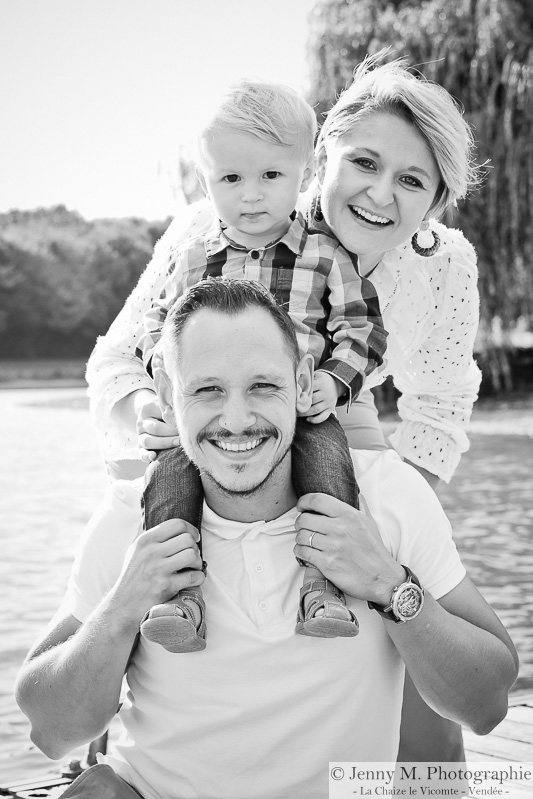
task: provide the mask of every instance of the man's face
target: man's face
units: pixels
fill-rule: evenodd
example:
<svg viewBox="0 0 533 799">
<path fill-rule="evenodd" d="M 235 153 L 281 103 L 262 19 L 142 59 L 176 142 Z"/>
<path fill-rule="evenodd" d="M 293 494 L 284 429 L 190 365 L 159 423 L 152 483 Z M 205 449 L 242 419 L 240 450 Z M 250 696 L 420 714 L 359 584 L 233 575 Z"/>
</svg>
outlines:
<svg viewBox="0 0 533 799">
<path fill-rule="evenodd" d="M 290 475 L 290 448 L 294 433 L 296 410 L 308 408 L 307 393 L 302 391 L 300 373 L 295 374 L 294 364 L 280 330 L 268 312 L 258 307 L 252 307 L 237 315 L 231 315 L 207 309 L 195 312 L 186 324 L 179 340 L 179 357 L 177 363 L 167 364 L 167 371 L 172 384 L 172 405 L 183 448 L 205 478 L 226 493 L 248 494 L 268 482 L 281 467 Z"/>
</svg>

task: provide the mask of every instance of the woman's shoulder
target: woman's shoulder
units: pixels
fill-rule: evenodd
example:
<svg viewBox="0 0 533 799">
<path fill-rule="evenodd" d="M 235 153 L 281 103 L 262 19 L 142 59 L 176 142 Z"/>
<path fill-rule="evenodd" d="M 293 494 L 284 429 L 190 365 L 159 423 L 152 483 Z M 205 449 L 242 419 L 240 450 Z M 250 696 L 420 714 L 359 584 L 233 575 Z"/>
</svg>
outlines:
<svg viewBox="0 0 533 799">
<path fill-rule="evenodd" d="M 440 240 L 440 245 L 434 257 L 440 260 L 445 260 L 451 263 L 461 261 L 466 267 L 469 263 L 474 269 L 476 268 L 477 258 L 475 250 L 473 246 L 460 229 L 449 227 L 434 219 L 430 220 L 430 229 L 436 233 Z"/>
<path fill-rule="evenodd" d="M 392 266 L 394 262 L 399 269 L 407 264 L 411 267 L 416 267 L 431 276 L 440 271 L 445 273 L 456 272 L 460 273 L 469 272 L 473 276 L 477 276 L 477 260 L 474 248 L 465 236 L 461 230 L 447 226 L 435 219 L 431 219 L 429 229 L 439 238 L 439 245 L 435 253 L 430 256 L 421 255 L 414 250 L 410 240 L 388 253 L 385 260 Z"/>
</svg>

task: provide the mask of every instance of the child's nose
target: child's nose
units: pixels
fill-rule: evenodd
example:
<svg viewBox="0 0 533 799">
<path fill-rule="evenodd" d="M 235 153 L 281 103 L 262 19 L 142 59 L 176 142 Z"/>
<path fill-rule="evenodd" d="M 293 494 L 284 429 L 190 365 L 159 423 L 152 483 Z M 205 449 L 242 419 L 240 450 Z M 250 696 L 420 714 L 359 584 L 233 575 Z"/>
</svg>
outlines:
<svg viewBox="0 0 533 799">
<path fill-rule="evenodd" d="M 242 197 L 243 202 L 256 202 L 262 198 L 262 193 L 261 189 L 259 185 L 254 183 L 249 183 L 244 186 L 243 190 Z"/>
</svg>

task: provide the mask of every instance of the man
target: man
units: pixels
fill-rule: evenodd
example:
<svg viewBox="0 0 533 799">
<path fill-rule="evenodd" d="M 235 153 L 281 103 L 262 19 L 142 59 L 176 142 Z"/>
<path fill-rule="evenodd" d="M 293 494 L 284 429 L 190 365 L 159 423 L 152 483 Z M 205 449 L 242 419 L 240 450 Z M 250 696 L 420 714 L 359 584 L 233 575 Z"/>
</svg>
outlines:
<svg viewBox="0 0 533 799">
<path fill-rule="evenodd" d="M 164 366 L 153 374 L 166 420 L 176 419 L 183 448 L 200 469 L 205 496 L 202 530 L 203 554 L 210 566 L 204 583 L 196 529 L 181 520 L 171 520 L 141 534 L 140 486 L 117 482 L 81 544 L 64 605 L 26 660 L 18 681 L 18 701 L 32 723 L 32 739 L 51 757 L 58 758 L 104 731 L 116 710 L 125 670 L 130 693 L 121 714 L 127 733 L 107 762 L 145 797 L 280 799 L 327 796 L 328 761 L 395 761 L 398 741 L 404 662 L 423 697 L 435 710 L 482 733 L 488 732 L 506 715 L 508 691 L 517 673 L 516 652 L 500 622 L 463 572 L 441 505 L 422 477 L 392 453 L 353 453 L 354 466 L 367 510 L 365 515 L 322 493 L 296 499 L 291 480 L 291 444 L 297 413 L 305 413 L 311 405 L 313 363 L 309 355 L 300 359 L 291 322 L 262 287 L 247 281 L 212 280 L 196 285 L 171 312 L 164 331 Z M 141 619 L 149 608 L 174 596 L 180 589 L 203 583 L 209 641 L 206 650 L 178 657 L 143 639 L 131 655 Z M 301 576 L 294 555 L 317 566 L 345 595 L 362 628 L 356 638 L 322 640 L 293 634 Z"/>
</svg>

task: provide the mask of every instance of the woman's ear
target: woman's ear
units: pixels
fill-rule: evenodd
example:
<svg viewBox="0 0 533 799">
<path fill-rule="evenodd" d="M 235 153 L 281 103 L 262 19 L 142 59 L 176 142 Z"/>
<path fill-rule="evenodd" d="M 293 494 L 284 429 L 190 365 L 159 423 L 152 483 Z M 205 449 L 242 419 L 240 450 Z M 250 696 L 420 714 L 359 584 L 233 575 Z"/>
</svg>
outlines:
<svg viewBox="0 0 533 799">
<path fill-rule="evenodd" d="M 310 409 L 312 404 L 313 386 L 314 360 L 310 353 L 306 353 L 301 359 L 296 370 L 296 409 L 299 414 L 304 414 Z"/>
<path fill-rule="evenodd" d="M 326 167 L 327 161 L 327 157 L 325 148 L 322 144 L 316 154 L 316 174 L 319 185 L 322 186 L 324 178 Z"/>
</svg>

